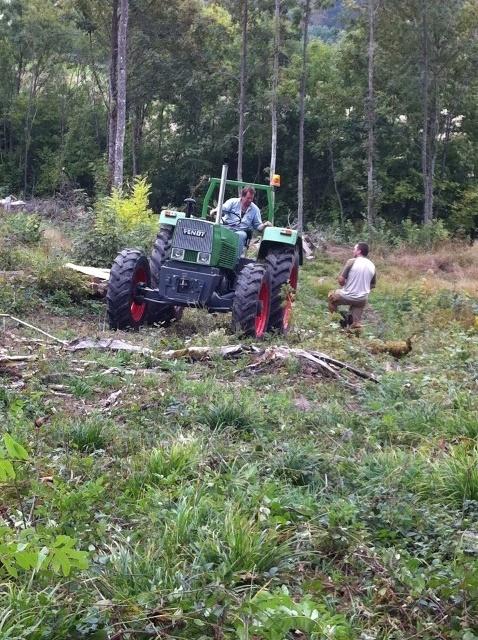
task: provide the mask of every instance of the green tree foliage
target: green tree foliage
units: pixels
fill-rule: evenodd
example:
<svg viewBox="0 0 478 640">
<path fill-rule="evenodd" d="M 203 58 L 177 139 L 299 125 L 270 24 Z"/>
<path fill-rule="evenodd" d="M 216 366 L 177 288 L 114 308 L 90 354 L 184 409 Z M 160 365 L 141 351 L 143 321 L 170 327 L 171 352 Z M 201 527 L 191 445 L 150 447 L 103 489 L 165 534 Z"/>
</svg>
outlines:
<svg viewBox="0 0 478 640">
<path fill-rule="evenodd" d="M 449 227 L 469 230 L 476 224 L 471 210 L 478 169 L 478 83 L 476 78 L 478 9 L 472 0 L 446 2 L 384 0 L 377 15 L 375 68 L 376 214 L 394 225 L 409 217 L 414 223 L 422 221 L 424 206 L 423 158 L 424 96 L 423 90 L 424 52 L 423 10 L 427 8 L 428 83 L 428 149 L 433 171 L 433 213 Z M 89 0 L 0 0 L 0 194 L 17 193 L 41 195 L 81 186 L 92 195 L 101 196 L 107 146 L 108 94 L 112 1 Z M 154 210 L 169 204 L 179 205 L 187 195 L 202 196 L 206 177 L 218 174 L 225 158 L 236 172 L 241 19 L 237 1 L 174 0 L 154 3 L 144 0 L 130 1 L 128 49 L 127 127 L 125 145 L 125 178 L 147 174 L 152 186 L 151 203 Z M 305 219 L 310 223 L 326 224 L 363 221 L 366 208 L 367 186 L 366 164 L 367 16 L 363 0 L 331 3 L 330 9 L 313 9 L 311 17 L 305 109 L 304 190 Z M 270 156 L 274 0 L 249 0 L 247 100 L 243 173 L 246 180 L 263 182 L 268 180 Z M 283 185 L 277 199 L 279 220 L 293 219 L 297 208 L 297 174 L 302 1 L 281 0 L 277 169 Z"/>
</svg>

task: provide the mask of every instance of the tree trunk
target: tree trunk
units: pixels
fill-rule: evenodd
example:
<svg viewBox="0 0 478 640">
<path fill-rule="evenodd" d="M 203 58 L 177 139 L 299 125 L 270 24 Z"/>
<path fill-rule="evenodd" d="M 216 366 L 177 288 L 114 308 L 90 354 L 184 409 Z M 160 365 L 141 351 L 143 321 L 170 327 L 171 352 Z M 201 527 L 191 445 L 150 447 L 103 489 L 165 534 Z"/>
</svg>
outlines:
<svg viewBox="0 0 478 640">
<path fill-rule="evenodd" d="M 15 87 L 16 95 L 19 95 L 20 93 L 22 81 L 24 69 L 24 62 L 23 51 L 21 51 L 18 60 L 18 62 L 16 70 L 16 74 Z"/>
<path fill-rule="evenodd" d="M 29 156 L 31 143 L 33 125 L 35 120 L 38 106 L 37 105 L 37 86 L 39 75 L 38 69 L 35 69 L 32 75 L 25 118 L 24 134 L 25 136 L 24 161 L 23 168 L 23 193 L 25 198 L 27 196 L 28 182 L 28 173 L 30 158 Z"/>
<path fill-rule="evenodd" d="M 118 24 L 118 65 L 117 88 L 117 121 L 115 147 L 113 186 L 118 189 L 122 189 L 123 183 L 124 144 L 126 123 L 126 74 L 127 52 L 127 41 L 128 19 L 129 0 L 120 0 L 120 14 Z"/>
<path fill-rule="evenodd" d="M 276 172 L 277 138 L 277 108 L 278 98 L 279 68 L 280 34 L 280 0 L 275 0 L 274 23 L 274 44 L 273 67 L 271 106 L 271 149 L 270 172 L 270 178 L 271 180 Z M 273 189 L 272 196 L 273 210 L 275 203 L 275 192 Z"/>
<path fill-rule="evenodd" d="M 331 141 L 329 139 L 328 146 L 330 159 L 330 163 L 333 181 L 334 188 L 339 206 L 340 214 L 340 224 L 343 225 L 344 223 L 344 212 L 343 205 L 339 189 L 338 188 L 335 165 L 333 150 Z"/>
<path fill-rule="evenodd" d="M 422 143 L 422 173 L 424 189 L 424 207 L 423 220 L 426 225 L 431 222 L 433 218 L 433 201 L 434 197 L 433 186 L 434 160 L 433 149 L 435 145 L 435 140 L 430 136 L 434 136 L 436 132 L 436 127 L 433 123 L 434 116 L 433 111 L 430 107 L 430 66 L 429 43 L 428 14 L 428 0 L 422 0 L 422 96 L 423 120 Z"/>
<path fill-rule="evenodd" d="M 246 89 L 247 63 L 247 40 L 248 18 L 248 0 L 242 0 L 242 41 L 240 67 L 240 86 L 239 109 L 238 153 L 237 168 L 237 180 L 242 182 L 243 151 L 244 143 L 244 129 Z"/>
<path fill-rule="evenodd" d="M 117 124 L 117 87 L 118 65 L 118 0 L 113 0 L 112 9 L 111 44 L 111 57 L 109 73 L 109 115 L 108 138 L 108 177 L 109 187 L 113 186 L 115 167 L 115 148 Z"/>
<path fill-rule="evenodd" d="M 375 22 L 376 0 L 368 0 L 368 17 L 369 29 L 368 52 L 368 86 L 367 109 L 368 140 L 367 151 L 367 187 L 368 191 L 367 204 L 367 223 L 369 227 L 374 225 L 376 214 L 376 198 L 374 165 L 375 151 L 375 105 L 374 82 L 374 57 L 376 45 L 375 38 Z"/>
<path fill-rule="evenodd" d="M 137 151 L 137 145 L 136 141 L 137 133 L 136 121 L 136 117 L 134 117 L 133 124 L 131 128 L 131 149 L 132 171 L 132 176 L 134 177 L 138 175 Z"/>
<path fill-rule="evenodd" d="M 134 116 L 132 130 L 132 170 L 133 176 L 139 175 L 141 171 L 141 167 L 142 145 L 144 124 L 147 107 L 144 105 L 137 105 L 134 111 Z"/>
<path fill-rule="evenodd" d="M 298 207 L 297 211 L 298 217 L 298 230 L 301 234 L 304 229 L 304 218 L 303 203 L 304 199 L 303 176 L 304 136 L 305 108 L 306 79 L 307 75 L 307 55 L 308 33 L 311 0 L 305 0 L 304 13 L 303 55 L 302 64 L 302 72 L 300 86 L 299 110 L 300 114 L 299 119 L 299 147 L 298 170 Z"/>
<path fill-rule="evenodd" d="M 441 165 L 440 176 L 442 180 L 444 178 L 447 158 L 448 148 L 450 140 L 452 128 L 452 121 L 453 117 L 452 112 L 449 111 L 446 115 L 445 118 L 444 133 L 443 152 L 441 160 Z"/>
<path fill-rule="evenodd" d="M 158 105 L 157 112 L 157 125 L 158 137 L 157 154 L 158 159 L 161 157 L 163 142 L 164 117 L 165 111 L 165 107 L 162 103 Z"/>
</svg>

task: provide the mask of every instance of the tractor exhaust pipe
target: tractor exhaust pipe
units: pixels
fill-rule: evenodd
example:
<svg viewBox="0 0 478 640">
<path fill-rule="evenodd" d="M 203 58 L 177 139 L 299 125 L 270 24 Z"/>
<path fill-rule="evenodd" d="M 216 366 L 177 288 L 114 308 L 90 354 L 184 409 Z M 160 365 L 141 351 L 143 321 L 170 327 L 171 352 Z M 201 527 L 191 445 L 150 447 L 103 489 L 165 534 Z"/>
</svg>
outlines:
<svg viewBox="0 0 478 640">
<path fill-rule="evenodd" d="M 228 168 L 228 164 L 223 164 L 222 169 L 220 186 L 219 191 L 218 204 L 216 214 L 216 221 L 215 219 L 216 224 L 220 224 L 222 217 L 222 210 L 224 201 L 224 197 L 226 184 Z"/>
</svg>

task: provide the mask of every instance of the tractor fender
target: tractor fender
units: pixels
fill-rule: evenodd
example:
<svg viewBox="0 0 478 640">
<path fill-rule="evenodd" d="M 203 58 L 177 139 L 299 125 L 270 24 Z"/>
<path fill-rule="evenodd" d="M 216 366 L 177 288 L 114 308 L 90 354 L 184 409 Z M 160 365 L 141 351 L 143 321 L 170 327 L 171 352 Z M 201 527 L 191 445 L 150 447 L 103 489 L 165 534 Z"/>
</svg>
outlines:
<svg viewBox="0 0 478 640">
<path fill-rule="evenodd" d="M 280 248 L 297 248 L 299 255 L 299 264 L 303 265 L 303 254 L 302 239 L 296 230 L 287 229 L 278 227 L 266 227 L 264 230 L 263 237 L 259 248 L 258 259 L 263 259 L 270 250 Z"/>
<path fill-rule="evenodd" d="M 163 209 L 160 213 L 159 220 L 160 226 L 166 225 L 171 227 L 175 227 L 179 219 L 187 217 L 186 216 L 185 212 L 176 211 L 168 209 Z"/>
</svg>

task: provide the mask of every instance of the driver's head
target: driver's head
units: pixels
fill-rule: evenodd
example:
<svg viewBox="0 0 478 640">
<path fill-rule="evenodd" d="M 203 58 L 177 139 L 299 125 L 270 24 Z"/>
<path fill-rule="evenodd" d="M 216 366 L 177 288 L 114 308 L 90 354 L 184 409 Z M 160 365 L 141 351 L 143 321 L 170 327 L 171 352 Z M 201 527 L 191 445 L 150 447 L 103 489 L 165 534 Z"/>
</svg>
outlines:
<svg viewBox="0 0 478 640">
<path fill-rule="evenodd" d="M 253 187 L 247 186 L 242 189 L 241 194 L 241 202 L 244 208 L 247 208 L 252 202 L 254 198 L 255 194 L 255 190 Z"/>
</svg>

